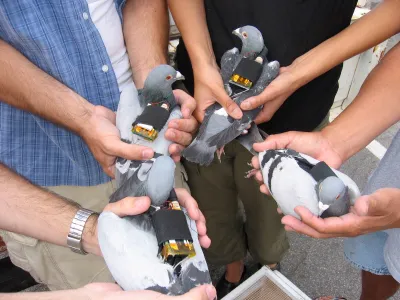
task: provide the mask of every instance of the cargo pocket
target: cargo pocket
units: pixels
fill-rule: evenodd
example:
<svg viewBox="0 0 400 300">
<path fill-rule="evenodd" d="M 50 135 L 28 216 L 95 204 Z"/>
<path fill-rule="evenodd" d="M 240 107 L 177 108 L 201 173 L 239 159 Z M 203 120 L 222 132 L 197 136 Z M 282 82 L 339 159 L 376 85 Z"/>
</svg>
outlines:
<svg viewBox="0 0 400 300">
<path fill-rule="evenodd" d="M 26 255 L 26 248 L 32 248 L 32 249 L 36 247 L 39 241 L 37 239 L 23 235 L 10 232 L 6 231 L 0 231 L 0 234 L 6 244 L 8 253 L 11 260 L 13 264 L 30 273 L 33 278 L 34 278 L 36 282 L 41 283 L 41 281 L 39 277 L 34 270 L 29 261 Z"/>
<path fill-rule="evenodd" d="M 188 176 L 186 171 L 182 164 L 179 162 L 176 163 L 175 176 L 175 188 L 183 188 L 187 190 L 190 194 L 190 189 L 187 182 L 188 180 Z"/>
</svg>

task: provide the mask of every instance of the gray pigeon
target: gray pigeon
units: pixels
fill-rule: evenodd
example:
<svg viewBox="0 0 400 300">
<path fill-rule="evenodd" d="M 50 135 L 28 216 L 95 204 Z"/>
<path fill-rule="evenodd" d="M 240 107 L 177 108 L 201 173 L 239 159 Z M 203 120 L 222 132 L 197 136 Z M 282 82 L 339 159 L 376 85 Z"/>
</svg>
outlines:
<svg viewBox="0 0 400 300">
<path fill-rule="evenodd" d="M 329 167 L 328 165 L 309 156 L 290 149 L 285 149 L 281 150 L 269 150 L 259 153 L 260 169 L 261 167 L 264 182 L 273 197 L 285 215 L 290 215 L 299 218 L 293 209 L 297 206 L 303 206 L 307 208 L 315 215 L 324 218 L 334 216 L 340 216 L 349 212 L 350 205 L 354 204 L 355 199 L 360 196 L 360 192 L 355 182 L 345 174 Z"/>
<path fill-rule="evenodd" d="M 168 148 L 171 143 L 163 137 L 168 126 L 163 127 L 158 134 L 161 138 L 156 139 L 152 141 L 147 140 L 133 133 L 132 126 L 139 116 L 142 114 L 146 107 L 152 104 L 157 104 L 163 100 L 168 107 L 170 114 L 167 123 L 171 120 L 182 118 L 181 112 L 175 101 L 171 86 L 175 81 L 185 79 L 181 74 L 169 65 L 159 65 L 151 71 L 144 84 L 144 87 L 139 93 L 134 86 L 130 86 L 131 91 L 124 90 L 121 96 L 117 111 L 116 125 L 120 132 L 121 139 L 127 143 L 141 145 L 150 147 L 156 152 L 163 155 L 168 155 Z M 118 158 L 116 164 L 116 175 L 117 187 L 121 186 L 123 182 L 135 172 L 135 162 L 131 168 L 131 161 L 122 158 Z M 124 93 L 131 95 L 135 97 L 124 97 Z"/>
<path fill-rule="evenodd" d="M 184 208 L 178 212 L 173 201 L 177 200 L 174 190 L 174 179 L 175 163 L 168 154 L 168 147 L 172 143 L 163 138 L 167 125 L 158 123 L 161 119 L 165 121 L 181 117 L 180 109 L 175 100 L 171 86 L 174 81 L 184 78 L 171 67 L 166 65 L 162 65 L 157 67 L 151 72 L 146 80 L 143 90 L 133 99 L 121 99 L 117 113 L 117 125 L 125 142 L 149 146 L 155 151 L 154 158 L 144 161 L 130 161 L 119 158 L 116 163 L 116 170 L 118 178 L 117 189 L 110 197 L 110 202 L 116 202 L 128 196 L 149 196 L 151 200 L 151 209 L 143 214 L 121 218 L 111 212 L 104 212 L 100 215 L 98 223 L 98 237 L 101 250 L 106 263 L 116 282 L 125 290 L 152 290 L 171 295 L 177 295 L 184 294 L 197 285 L 210 284 L 211 280 L 206 262 L 199 243 L 195 222 L 188 217 Z M 170 261 L 165 259 L 163 252 L 166 244 L 183 246 L 190 250 L 190 254 L 184 258 Z M 169 118 L 164 111 L 167 108 L 170 112 Z M 160 243 L 159 237 L 166 238 Z M 171 255 L 173 259 L 181 257 Z"/>
<path fill-rule="evenodd" d="M 226 51 L 221 60 L 221 74 L 226 92 L 239 105 L 248 98 L 258 95 L 278 76 L 280 66 L 278 61 L 268 62 L 266 58 L 267 50 L 264 45 L 262 36 L 258 29 L 252 26 L 245 26 L 232 32 L 242 40 L 242 48 L 240 54 L 237 48 Z M 224 146 L 242 134 L 252 123 L 255 118 L 261 110 L 262 106 L 252 110 L 243 112 L 243 116 L 240 120 L 236 120 L 230 117 L 225 110 L 219 103 L 215 103 L 206 110 L 204 120 L 200 127 L 198 134 L 194 140 L 181 154 L 189 161 L 203 165 L 209 165 L 213 160 L 215 152 L 220 159 Z M 235 72 L 244 73 L 254 76 L 259 68 L 260 76 L 255 76 L 256 81 L 248 80 Z M 246 140 L 250 143 L 249 136 Z"/>
</svg>

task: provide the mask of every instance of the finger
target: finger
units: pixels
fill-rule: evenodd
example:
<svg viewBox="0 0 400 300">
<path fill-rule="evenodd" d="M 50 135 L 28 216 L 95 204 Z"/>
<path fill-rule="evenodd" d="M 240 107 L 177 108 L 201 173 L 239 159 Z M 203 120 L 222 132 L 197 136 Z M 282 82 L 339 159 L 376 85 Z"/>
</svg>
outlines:
<svg viewBox="0 0 400 300">
<path fill-rule="evenodd" d="M 201 246 L 202 247 L 206 249 L 208 249 L 210 247 L 211 243 L 211 239 L 206 235 L 202 236 L 199 236 L 199 242 Z"/>
<path fill-rule="evenodd" d="M 127 197 L 119 201 L 113 203 L 109 203 L 104 209 L 104 211 L 110 211 L 119 216 L 119 217 L 123 217 L 131 215 L 137 215 L 145 212 L 149 209 L 150 205 L 151 202 L 149 197 Z"/>
<path fill-rule="evenodd" d="M 301 221 L 294 217 L 289 215 L 287 215 L 282 218 L 282 224 L 286 225 L 285 226 L 285 229 L 289 231 L 295 231 L 302 234 L 315 238 L 326 238 L 330 236 L 326 235 L 325 235 L 317 231 L 313 228 L 307 225 Z"/>
<path fill-rule="evenodd" d="M 251 110 L 256 108 L 270 101 L 272 101 L 276 99 L 282 92 L 275 84 L 271 83 L 261 94 L 257 96 L 251 97 L 242 102 L 240 107 L 244 110 Z"/>
<path fill-rule="evenodd" d="M 174 160 L 174 162 L 176 157 L 180 158 L 182 152 L 185 148 L 184 146 L 176 144 L 171 144 L 169 147 L 169 152 L 171 156 Z"/>
<path fill-rule="evenodd" d="M 275 149 L 283 149 L 288 148 L 288 147 L 295 136 L 295 132 L 288 132 L 284 133 L 275 135 L 269 135 L 267 139 L 263 142 L 254 144 L 253 147 L 257 152 L 261 152 L 266 150 Z"/>
<path fill-rule="evenodd" d="M 130 160 L 142 160 L 151 159 L 154 155 L 154 151 L 151 149 L 147 147 L 137 145 L 129 144 L 123 142 L 118 139 L 118 140 L 111 142 L 108 149 L 109 154 L 118 157 L 124 158 Z"/>
<path fill-rule="evenodd" d="M 260 190 L 262 194 L 263 193 L 267 195 L 270 195 L 269 191 L 265 184 L 263 184 L 260 186 Z"/>
<path fill-rule="evenodd" d="M 260 169 L 260 167 L 259 160 L 257 156 L 254 156 L 252 159 L 251 163 L 254 168 L 256 169 Z"/>
<path fill-rule="evenodd" d="M 198 122 L 201 123 L 202 123 L 203 120 L 205 115 L 205 109 L 207 108 L 203 109 L 198 105 L 195 110 L 193 114 L 193 115 Z"/>
<path fill-rule="evenodd" d="M 274 112 L 275 114 L 275 111 L 271 110 L 269 104 L 268 106 L 268 102 L 263 108 L 259 114 L 258 114 L 254 120 L 255 124 L 261 124 L 270 121 L 273 115 Z"/>
<path fill-rule="evenodd" d="M 175 130 L 177 129 L 173 129 L 169 128 L 165 133 L 165 135 L 166 139 L 173 142 L 183 146 L 188 146 L 191 142 L 193 138 L 191 134 L 186 132 Z"/>
<path fill-rule="evenodd" d="M 173 91 L 176 100 L 178 104 L 180 104 L 183 117 L 186 119 L 190 118 L 196 107 L 196 103 L 195 99 L 185 92 L 181 90 L 178 89 Z"/>
<path fill-rule="evenodd" d="M 91 283 L 84 286 L 83 289 L 88 290 L 91 292 L 111 292 L 122 291 L 122 290 L 117 284 L 111 283 Z"/>
<path fill-rule="evenodd" d="M 235 119 L 239 119 L 242 118 L 243 114 L 242 110 L 240 108 L 226 93 L 226 92 L 223 87 L 218 87 L 214 89 L 214 93 L 216 97 L 216 101 L 222 105 L 230 116 Z"/>
<path fill-rule="evenodd" d="M 280 209 L 278 206 L 277 211 L 279 214 L 283 214 L 283 210 L 282 212 L 281 207 Z"/>
<path fill-rule="evenodd" d="M 194 221 L 199 220 L 201 216 L 200 211 L 198 208 L 198 205 L 196 201 L 185 189 L 181 188 L 176 188 L 175 191 L 177 195 L 178 199 L 179 202 L 181 206 L 185 207 L 191 219 L 196 220 Z"/>
<path fill-rule="evenodd" d="M 187 293 L 181 296 L 175 297 L 174 298 L 174 299 L 185 300 L 214 300 L 216 297 L 216 292 L 215 288 L 211 285 L 203 285 L 195 288 L 191 290 Z"/>
<path fill-rule="evenodd" d="M 115 167 L 113 166 L 108 166 L 110 167 L 103 168 L 103 171 L 110 177 L 114 179 L 115 177 Z"/>
<path fill-rule="evenodd" d="M 263 176 L 262 176 L 261 172 L 258 171 L 255 175 L 255 177 L 256 181 L 260 184 L 264 184 Z"/>
<path fill-rule="evenodd" d="M 349 215 L 345 215 L 340 217 L 331 217 L 323 219 L 318 217 L 314 215 L 307 209 L 300 206 L 295 208 L 295 212 L 299 215 L 303 223 L 317 232 L 326 236 L 332 237 L 333 236 L 346 236 L 350 234 L 354 231 L 357 224 L 355 218 L 348 218 Z"/>
<path fill-rule="evenodd" d="M 187 119 L 181 119 L 171 120 L 168 124 L 168 128 L 170 128 L 189 133 L 192 133 L 196 131 L 198 127 L 199 123 L 197 121 L 194 117 L 191 117 Z"/>
</svg>

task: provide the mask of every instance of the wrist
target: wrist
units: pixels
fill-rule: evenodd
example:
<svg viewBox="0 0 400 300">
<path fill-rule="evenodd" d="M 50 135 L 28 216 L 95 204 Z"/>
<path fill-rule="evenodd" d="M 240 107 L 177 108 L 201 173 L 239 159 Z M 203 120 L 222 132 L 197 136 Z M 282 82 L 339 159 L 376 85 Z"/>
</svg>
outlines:
<svg viewBox="0 0 400 300">
<path fill-rule="evenodd" d="M 313 73 L 311 71 L 309 60 L 307 53 L 302 56 L 295 59 L 291 65 L 287 67 L 294 79 L 294 82 L 297 88 L 297 89 L 305 85 L 314 79 Z"/>
<path fill-rule="evenodd" d="M 82 235 L 82 246 L 85 252 L 101 256 L 101 251 L 98 242 L 97 230 L 98 214 L 92 214 L 88 219 L 85 225 Z"/>
<path fill-rule="evenodd" d="M 323 129 L 322 129 L 320 133 L 322 137 L 325 141 L 327 145 L 333 153 L 337 154 L 336 155 L 340 161 L 340 165 L 341 165 L 351 157 L 352 155 L 349 150 L 351 148 L 347 147 L 346 147 L 349 143 L 345 141 L 344 137 L 338 128 L 334 128 L 336 127 L 334 123 L 330 124 Z"/>
</svg>

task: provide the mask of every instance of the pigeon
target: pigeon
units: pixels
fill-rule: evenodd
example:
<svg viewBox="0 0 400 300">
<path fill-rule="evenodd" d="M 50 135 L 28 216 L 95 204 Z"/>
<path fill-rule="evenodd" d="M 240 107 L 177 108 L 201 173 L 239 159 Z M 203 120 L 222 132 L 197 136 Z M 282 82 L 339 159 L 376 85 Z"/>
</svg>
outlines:
<svg viewBox="0 0 400 300">
<path fill-rule="evenodd" d="M 359 189 L 356 183 L 349 177 L 343 173 L 330 167 L 324 162 L 319 161 L 307 155 L 295 151 L 291 149 L 282 149 L 278 150 L 267 150 L 258 154 L 264 183 L 282 211 L 284 215 L 289 215 L 301 219 L 293 209 L 297 206 L 303 206 L 307 208 L 315 215 L 319 217 L 324 218 L 335 216 L 341 216 L 348 213 L 351 206 L 360 195 Z"/>
<path fill-rule="evenodd" d="M 276 61 L 268 62 L 266 56 L 268 51 L 264 44 L 263 38 L 259 30 L 252 26 L 245 26 L 233 31 L 233 34 L 239 37 L 242 42 L 242 47 L 240 52 L 236 47 L 225 52 L 221 59 L 221 75 L 225 89 L 228 95 L 239 105 L 248 98 L 259 95 L 279 74 L 280 64 Z M 246 131 L 251 125 L 253 121 L 261 110 L 262 106 L 252 110 L 243 112 L 243 116 L 240 120 L 236 120 L 230 117 L 224 108 L 219 103 L 215 103 L 207 108 L 203 122 L 196 137 L 193 141 L 182 153 L 183 157 L 189 161 L 203 165 L 208 165 L 214 160 L 214 153 L 217 153 L 219 160 L 223 152 L 223 147 Z M 235 82 L 235 71 L 243 70 L 239 72 L 250 72 L 252 77 L 258 64 L 260 73 L 255 82 L 252 82 L 251 86 L 246 86 L 246 81 L 241 81 L 240 76 L 236 76 L 240 79 Z"/>
<path fill-rule="evenodd" d="M 165 219 L 166 206 L 174 203 L 177 199 L 174 189 L 174 179 L 175 163 L 167 152 L 171 143 L 164 138 L 167 120 L 181 118 L 180 109 L 175 100 L 171 86 L 174 81 L 184 79 L 181 74 L 168 65 L 160 65 L 151 71 L 146 80 L 142 91 L 135 93 L 135 97 L 130 99 L 121 99 L 117 112 L 117 118 L 116 123 L 124 142 L 148 146 L 154 150 L 155 154 L 152 159 L 141 161 L 131 161 L 118 158 L 116 164 L 116 173 L 118 174 L 117 189 L 110 197 L 110 202 L 115 202 L 127 197 L 149 196 L 151 200 L 151 206 L 148 212 L 138 215 L 121 218 L 111 212 L 104 212 L 100 214 L 98 222 L 98 238 L 101 251 L 108 267 L 116 282 L 125 290 L 152 290 L 168 295 L 182 295 L 200 284 L 212 284 L 207 264 L 198 239 L 195 222 L 189 218 L 185 209 L 179 207 L 180 211 L 168 209 L 169 219 Z M 165 260 L 160 251 L 166 243 L 160 244 L 159 236 L 167 236 L 166 240 L 173 243 L 180 242 L 180 235 L 188 238 L 183 242 L 191 251 L 191 255 L 171 263 Z M 165 123 L 156 136 L 153 128 L 160 129 L 160 115 Z M 169 108 L 170 113 L 169 117 L 161 110 Z M 148 123 L 152 123 L 156 127 L 150 128 Z M 157 114 L 155 119 L 153 113 Z"/>
<path fill-rule="evenodd" d="M 169 65 L 159 65 L 152 70 L 145 81 L 143 89 L 138 92 L 133 85 L 129 86 L 130 91 L 124 90 L 121 95 L 116 115 L 116 126 L 120 132 L 121 140 L 127 143 L 140 145 L 150 147 L 156 152 L 163 155 L 168 155 L 168 148 L 171 142 L 163 138 L 156 139 L 152 142 L 132 133 L 132 125 L 135 121 L 143 112 L 150 102 L 164 100 L 169 107 L 170 114 L 167 123 L 171 120 L 182 118 L 181 110 L 177 105 L 172 90 L 171 85 L 178 80 L 184 80 L 184 76 Z M 131 161 L 119 157 L 116 162 L 116 179 L 117 187 L 121 186 L 136 170 L 135 162 L 131 168 Z M 163 137 L 168 126 L 164 126 L 158 135 Z M 125 97 L 126 93 L 130 97 Z"/>
</svg>

